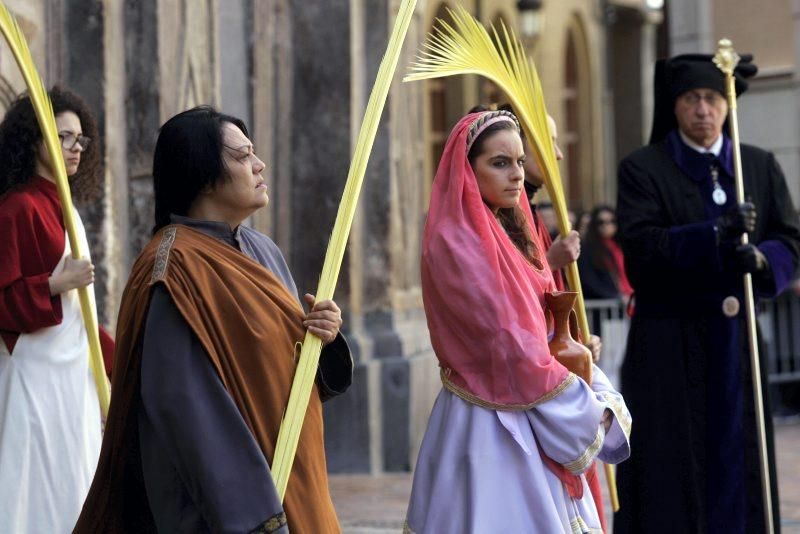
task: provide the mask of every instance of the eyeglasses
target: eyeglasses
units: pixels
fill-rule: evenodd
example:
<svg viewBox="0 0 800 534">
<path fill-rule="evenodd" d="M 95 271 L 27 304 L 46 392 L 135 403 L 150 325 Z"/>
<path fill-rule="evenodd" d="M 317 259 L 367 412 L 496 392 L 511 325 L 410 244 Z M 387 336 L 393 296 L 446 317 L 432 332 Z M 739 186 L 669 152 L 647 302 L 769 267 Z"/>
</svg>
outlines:
<svg viewBox="0 0 800 534">
<path fill-rule="evenodd" d="M 598 220 L 598 226 L 616 225 L 617 224 L 616 220 L 612 219 L 600 219 L 602 220 Z"/>
<path fill-rule="evenodd" d="M 710 106 L 717 107 L 721 105 L 722 101 L 724 101 L 724 97 L 716 92 L 710 92 L 706 94 L 702 94 L 692 91 L 690 91 L 683 94 L 679 97 L 682 103 L 693 107 L 697 105 L 702 101 L 703 101 Z"/>
<path fill-rule="evenodd" d="M 61 142 L 62 147 L 67 150 L 72 150 L 79 144 L 81 148 L 81 151 L 85 151 L 91 142 L 91 138 L 84 135 L 77 135 L 73 132 L 59 132 L 58 136 Z"/>
</svg>

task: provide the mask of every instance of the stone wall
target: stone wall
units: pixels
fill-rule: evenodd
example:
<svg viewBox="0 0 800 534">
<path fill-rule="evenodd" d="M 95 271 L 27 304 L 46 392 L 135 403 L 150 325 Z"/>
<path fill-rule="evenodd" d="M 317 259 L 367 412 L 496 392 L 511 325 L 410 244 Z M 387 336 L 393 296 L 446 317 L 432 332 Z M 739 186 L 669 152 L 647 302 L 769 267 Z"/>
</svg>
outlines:
<svg viewBox="0 0 800 534">
<path fill-rule="evenodd" d="M 272 236 L 284 252 L 301 293 L 315 291 L 363 114 L 400 0 L 354 0 L 330 2 L 291 0 L 54 0 L 47 2 L 15 1 L 34 46 L 34 53 L 48 74 L 48 82 L 68 82 L 90 102 L 101 123 L 106 169 L 104 199 L 94 205 L 82 206 L 98 271 L 98 300 L 102 322 L 113 327 L 121 293 L 133 260 L 151 236 L 153 222 L 152 157 L 159 126 L 173 114 L 198 104 L 213 104 L 248 121 L 258 152 L 265 161 L 271 204 L 253 216 L 251 224 Z M 355 382 L 348 393 L 325 404 L 328 467 L 335 472 L 403 471 L 413 467 L 433 401 L 440 385 L 424 317 L 419 276 L 421 238 L 432 176 L 431 84 L 419 82 L 404 84 L 400 80 L 445 2 L 419 1 L 374 145 L 335 298 L 344 311 L 346 332 L 356 361 Z M 600 124 L 604 116 L 603 31 L 589 2 L 569 0 L 586 25 L 592 91 L 590 98 L 592 159 L 597 168 L 605 167 Z M 555 73 L 545 80 L 558 119 L 561 94 L 564 31 L 568 16 L 550 17 L 551 32 L 542 37 L 540 66 Z M 444 83 L 449 119 L 456 118 L 478 101 L 483 87 L 475 77 L 461 77 Z M 484 19 L 502 18 L 511 25 L 518 25 L 515 1 L 470 0 L 463 4 Z M 6 56 L 0 53 L 0 102 L 16 83 Z"/>
</svg>

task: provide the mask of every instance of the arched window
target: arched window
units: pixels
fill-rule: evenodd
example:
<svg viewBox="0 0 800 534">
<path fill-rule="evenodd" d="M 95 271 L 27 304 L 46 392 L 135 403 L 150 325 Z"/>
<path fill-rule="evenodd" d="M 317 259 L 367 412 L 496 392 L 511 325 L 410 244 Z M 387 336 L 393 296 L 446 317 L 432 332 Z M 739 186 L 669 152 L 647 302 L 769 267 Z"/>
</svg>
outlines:
<svg viewBox="0 0 800 534">
<path fill-rule="evenodd" d="M 577 17 L 567 29 L 565 48 L 564 80 L 561 96 L 565 115 L 559 126 L 559 141 L 564 153 L 566 174 L 564 178 L 566 192 L 569 205 L 576 208 L 590 206 L 595 200 L 592 185 L 593 178 L 592 129 L 592 119 L 589 62 L 586 38 Z"/>
<path fill-rule="evenodd" d="M 566 50 L 566 59 L 564 75 L 564 87 L 562 93 L 565 115 L 560 138 L 566 159 L 568 192 L 570 205 L 580 202 L 582 194 L 579 163 L 581 155 L 581 151 L 579 131 L 579 83 L 575 36 L 573 31 L 569 30 L 567 37 Z"/>
</svg>

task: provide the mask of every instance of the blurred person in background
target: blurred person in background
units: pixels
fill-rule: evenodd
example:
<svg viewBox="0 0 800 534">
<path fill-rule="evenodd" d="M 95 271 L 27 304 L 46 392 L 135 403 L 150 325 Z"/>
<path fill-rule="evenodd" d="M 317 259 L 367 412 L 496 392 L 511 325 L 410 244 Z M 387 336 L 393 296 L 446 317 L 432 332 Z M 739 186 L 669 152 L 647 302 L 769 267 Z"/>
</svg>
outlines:
<svg viewBox="0 0 800 534">
<path fill-rule="evenodd" d="M 594 207 L 591 213 L 590 220 L 584 241 L 583 253 L 578 262 L 585 299 L 621 299 L 627 303 L 633 291 L 625 273 L 622 249 L 616 241 L 617 227 L 616 213 L 612 207 L 605 205 Z"/>
<path fill-rule="evenodd" d="M 591 217 L 591 211 L 580 211 L 578 215 L 577 221 L 575 229 L 579 234 L 582 239 L 586 237 L 586 233 L 588 230 L 589 224 Z"/>
<path fill-rule="evenodd" d="M 536 211 L 543 224 L 547 231 L 552 242 L 554 242 L 560 238 L 559 234 L 558 221 L 556 213 L 553 204 L 548 201 L 544 201 L 536 203 Z M 570 233 L 569 237 L 570 243 L 578 243 L 579 248 L 580 236 L 576 233 Z M 570 260 L 575 262 L 575 259 Z"/>
</svg>

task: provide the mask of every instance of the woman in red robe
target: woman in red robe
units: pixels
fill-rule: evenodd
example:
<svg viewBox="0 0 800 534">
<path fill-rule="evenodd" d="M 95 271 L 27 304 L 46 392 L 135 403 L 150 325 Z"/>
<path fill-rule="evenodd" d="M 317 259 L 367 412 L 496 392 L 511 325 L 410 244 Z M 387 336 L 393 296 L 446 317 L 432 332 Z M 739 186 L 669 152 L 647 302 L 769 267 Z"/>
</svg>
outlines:
<svg viewBox="0 0 800 534">
<path fill-rule="evenodd" d="M 0 532 L 68 532 L 75 524 L 95 469 L 101 441 L 101 418 L 98 399 L 88 360 L 88 342 L 81 316 L 76 288 L 93 286 L 94 268 L 89 258 L 72 259 L 55 182 L 55 178 L 30 99 L 23 95 L 10 106 L 0 126 L 0 291 Z M 50 90 L 66 171 L 76 195 L 87 200 L 98 192 L 101 178 L 96 124 L 86 104 L 75 94 L 57 87 Z M 74 212 L 83 249 L 89 251 L 81 218 Z M 103 351 L 111 354 L 113 342 L 106 337 Z"/>
</svg>

